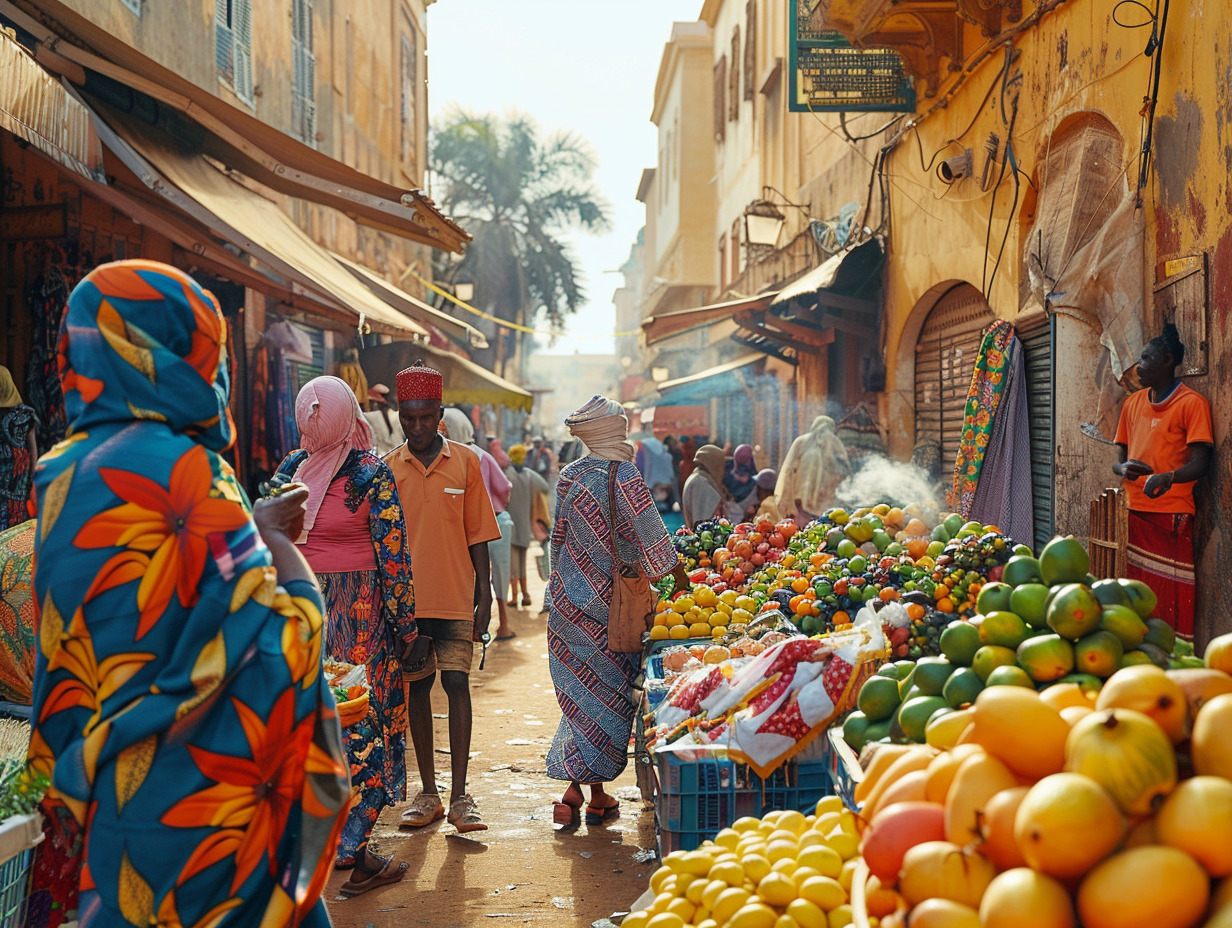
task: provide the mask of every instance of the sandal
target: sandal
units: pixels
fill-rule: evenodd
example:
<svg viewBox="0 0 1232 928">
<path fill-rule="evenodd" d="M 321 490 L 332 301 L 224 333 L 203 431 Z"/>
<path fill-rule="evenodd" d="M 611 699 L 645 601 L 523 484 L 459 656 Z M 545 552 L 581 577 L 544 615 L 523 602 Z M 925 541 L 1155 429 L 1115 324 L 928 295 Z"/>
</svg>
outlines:
<svg viewBox="0 0 1232 928">
<path fill-rule="evenodd" d="M 526 607 L 531 606 L 533 602 L 532 598 L 528 595 L 524 595 L 521 601 L 521 606 Z"/>
<path fill-rule="evenodd" d="M 553 804 L 553 824 L 566 827 L 574 825 L 578 822 L 581 807 L 585 798 L 571 786 L 565 793 L 561 800 Z M 572 793 L 576 798 L 576 802 L 570 802 L 569 798 Z"/>
<path fill-rule="evenodd" d="M 487 830 L 488 826 L 483 823 L 478 811 L 477 805 L 471 794 L 466 794 L 451 803 L 448 816 L 448 822 L 454 826 L 459 834 L 465 834 L 470 832 Z"/>
<path fill-rule="evenodd" d="M 352 898 L 382 886 L 391 885 L 402 881 L 411 866 L 408 862 L 400 862 L 394 870 L 389 869 L 395 864 L 392 856 L 386 860 L 384 865 L 380 871 L 362 880 L 356 880 L 353 876 L 340 887 L 339 894 L 345 898 Z"/>
<path fill-rule="evenodd" d="M 589 803 L 586 808 L 585 821 L 588 826 L 597 826 L 620 816 L 620 808 L 619 801 L 615 801 L 613 805 L 602 807 L 596 807 Z"/>
<path fill-rule="evenodd" d="M 422 828 L 444 817 L 445 811 L 438 794 L 421 792 L 416 795 L 409 808 L 402 812 L 400 828 Z"/>
</svg>

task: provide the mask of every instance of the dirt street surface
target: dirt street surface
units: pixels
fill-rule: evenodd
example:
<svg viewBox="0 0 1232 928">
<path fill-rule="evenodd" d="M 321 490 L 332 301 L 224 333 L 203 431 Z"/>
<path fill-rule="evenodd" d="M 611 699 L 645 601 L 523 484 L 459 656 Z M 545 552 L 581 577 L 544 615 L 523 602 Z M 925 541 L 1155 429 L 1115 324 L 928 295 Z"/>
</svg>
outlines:
<svg viewBox="0 0 1232 928">
<path fill-rule="evenodd" d="M 490 830 L 461 837 L 444 821 L 415 832 L 398 830 L 400 809 L 385 810 L 374 834 L 381 853 L 411 864 L 403 883 L 378 889 L 349 900 L 336 894 L 346 875 L 334 874 L 324 893 L 335 928 L 404 928 L 418 925 L 447 928 L 525 924 L 585 928 L 615 912 L 625 912 L 644 890 L 655 863 L 634 860 L 640 849 L 654 848 L 653 813 L 641 809 L 631 765 L 613 787 L 621 799 L 621 817 L 599 827 L 580 826 L 573 832 L 553 832 L 552 805 L 567 785 L 546 777 L 543 760 L 560 717 L 548 671 L 545 616 L 517 610 L 510 617 L 518 638 L 489 645 L 485 671 L 478 671 L 478 651 L 471 680 L 475 722 L 468 785 Z M 444 696 L 438 685 L 434 692 L 437 778 L 447 806 L 450 770 Z M 409 797 L 419 788 L 415 759 L 408 745 Z M 543 584 L 533 579 L 535 611 L 542 602 Z"/>
</svg>

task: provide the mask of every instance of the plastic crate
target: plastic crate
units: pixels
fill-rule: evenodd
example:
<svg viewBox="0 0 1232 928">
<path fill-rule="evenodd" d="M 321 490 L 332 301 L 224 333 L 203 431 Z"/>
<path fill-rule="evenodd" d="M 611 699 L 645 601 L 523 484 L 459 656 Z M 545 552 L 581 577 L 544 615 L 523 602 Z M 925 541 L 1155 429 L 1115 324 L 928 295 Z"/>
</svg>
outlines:
<svg viewBox="0 0 1232 928">
<path fill-rule="evenodd" d="M 0 822 L 0 928 L 19 928 L 24 922 L 25 910 L 29 895 L 30 867 L 35 847 L 43 840 L 42 815 L 38 812 L 28 815 L 16 816 Z"/>
</svg>

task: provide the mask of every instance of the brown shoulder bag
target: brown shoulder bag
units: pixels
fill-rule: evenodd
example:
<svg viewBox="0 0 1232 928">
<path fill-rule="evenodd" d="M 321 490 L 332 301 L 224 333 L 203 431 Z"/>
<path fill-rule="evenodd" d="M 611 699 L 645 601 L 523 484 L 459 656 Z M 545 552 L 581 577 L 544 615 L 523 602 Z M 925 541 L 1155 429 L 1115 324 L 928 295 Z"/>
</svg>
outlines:
<svg viewBox="0 0 1232 928">
<path fill-rule="evenodd" d="M 608 619 L 608 650 L 620 653 L 641 653 L 643 634 L 652 627 L 658 595 L 639 564 L 627 564 L 623 562 L 618 551 L 615 497 L 618 462 L 610 462 L 609 467 L 609 497 L 608 506 L 613 572 L 613 586 Z"/>
</svg>

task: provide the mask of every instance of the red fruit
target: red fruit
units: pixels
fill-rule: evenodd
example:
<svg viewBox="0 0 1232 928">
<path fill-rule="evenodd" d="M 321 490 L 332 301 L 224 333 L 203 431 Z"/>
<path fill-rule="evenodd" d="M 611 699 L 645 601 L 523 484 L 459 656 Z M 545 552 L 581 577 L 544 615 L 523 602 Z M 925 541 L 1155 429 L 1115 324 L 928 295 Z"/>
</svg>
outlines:
<svg viewBox="0 0 1232 928">
<path fill-rule="evenodd" d="M 786 545 L 786 537 L 780 532 L 776 531 L 768 534 L 768 541 L 771 546 L 775 548 L 784 548 Z"/>
<path fill-rule="evenodd" d="M 755 549 L 757 553 L 764 554 L 770 550 L 771 546 L 768 542 L 764 542 L 757 544 Z"/>
<path fill-rule="evenodd" d="M 924 842 L 945 840 L 944 807 L 936 803 L 915 801 L 895 803 L 878 811 L 869 829 L 865 832 L 860 847 L 861 854 L 871 873 L 885 884 L 891 884 L 897 881 L 905 853 L 911 848 Z"/>
<path fill-rule="evenodd" d="M 988 571 L 988 579 L 991 581 L 1001 581 L 1004 571 L 1004 567 L 999 565 L 992 568 Z"/>
<path fill-rule="evenodd" d="M 730 582 L 735 585 L 740 585 L 746 580 L 746 574 L 740 569 L 736 569 L 733 573 L 730 579 Z"/>
<path fill-rule="evenodd" d="M 757 552 L 752 555 L 750 561 L 754 566 L 759 567 L 765 564 L 766 558 L 765 553 Z"/>
<path fill-rule="evenodd" d="M 794 520 L 787 519 L 782 521 L 777 524 L 776 529 L 788 539 L 798 532 L 798 528 Z"/>
<path fill-rule="evenodd" d="M 759 545 L 765 541 L 765 533 L 759 531 L 751 532 L 748 538 L 749 542 L 755 546 Z"/>
</svg>

